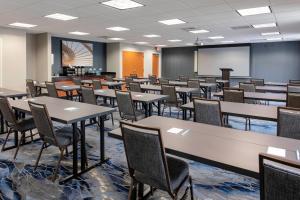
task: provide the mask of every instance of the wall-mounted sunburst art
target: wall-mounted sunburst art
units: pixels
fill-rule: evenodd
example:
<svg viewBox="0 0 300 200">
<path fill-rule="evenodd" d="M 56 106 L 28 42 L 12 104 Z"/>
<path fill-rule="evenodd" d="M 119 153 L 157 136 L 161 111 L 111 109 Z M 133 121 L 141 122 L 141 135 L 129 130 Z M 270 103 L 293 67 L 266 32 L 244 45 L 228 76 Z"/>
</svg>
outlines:
<svg viewBox="0 0 300 200">
<path fill-rule="evenodd" d="M 62 66 L 87 66 L 85 67 L 93 66 L 93 44 L 91 43 L 78 42 L 70 41 L 62 41 Z"/>
</svg>

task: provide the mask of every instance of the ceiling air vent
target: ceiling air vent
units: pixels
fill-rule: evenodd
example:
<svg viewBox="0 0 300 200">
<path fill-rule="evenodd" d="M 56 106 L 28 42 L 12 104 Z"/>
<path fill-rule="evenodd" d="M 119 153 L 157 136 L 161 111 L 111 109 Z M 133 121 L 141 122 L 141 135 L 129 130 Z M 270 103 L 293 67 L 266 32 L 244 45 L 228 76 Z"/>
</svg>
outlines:
<svg viewBox="0 0 300 200">
<path fill-rule="evenodd" d="M 183 28 L 181 29 L 188 32 L 191 31 L 196 30 L 196 28 L 194 27 L 185 27 L 187 28 Z"/>
<path fill-rule="evenodd" d="M 251 26 L 245 25 L 247 26 L 235 26 L 231 27 L 231 29 L 236 30 L 242 30 L 254 28 Z"/>
</svg>

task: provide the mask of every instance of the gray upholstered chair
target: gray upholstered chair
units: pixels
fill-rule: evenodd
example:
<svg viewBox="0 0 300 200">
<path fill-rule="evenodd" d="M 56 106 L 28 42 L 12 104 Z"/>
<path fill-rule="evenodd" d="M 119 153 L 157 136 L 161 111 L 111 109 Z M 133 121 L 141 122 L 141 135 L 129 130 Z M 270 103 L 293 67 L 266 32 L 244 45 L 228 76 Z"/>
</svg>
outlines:
<svg viewBox="0 0 300 200">
<path fill-rule="evenodd" d="M 201 92 L 200 83 L 198 80 L 191 80 L 187 81 L 187 87 L 190 88 L 196 88 L 197 90 L 197 91 L 190 93 L 192 94 L 192 98 L 196 97 L 200 97 L 201 96 Z"/>
<path fill-rule="evenodd" d="M 189 168 L 188 163 L 177 158 L 166 155 L 160 129 L 147 127 L 129 123 L 121 122 L 121 129 L 125 150 L 129 172 L 131 178 L 131 182 L 129 194 L 129 199 L 135 199 L 136 195 L 136 189 L 138 184 L 143 188 L 141 185 L 145 184 L 151 186 L 151 192 L 153 187 L 168 192 L 172 199 L 179 199 L 178 192 L 184 187 L 186 182 L 190 182 L 185 191 L 183 199 L 186 197 L 187 191 L 190 188 L 191 199 L 193 199 L 193 192 L 192 179 L 189 173 Z M 139 199 L 143 199 L 143 196 L 139 196 Z"/>
<path fill-rule="evenodd" d="M 92 81 L 93 83 L 93 89 L 95 90 L 102 89 L 102 87 L 101 80 L 94 80 Z"/>
<path fill-rule="evenodd" d="M 244 103 L 244 90 L 239 88 L 223 88 L 223 99 L 224 101 L 240 103 Z"/>
<path fill-rule="evenodd" d="M 187 82 L 189 79 L 189 77 L 182 75 L 179 76 L 179 81 L 182 82 Z"/>
<path fill-rule="evenodd" d="M 255 86 L 264 86 L 265 84 L 264 83 L 264 79 L 251 79 L 250 82 L 255 84 Z"/>
<path fill-rule="evenodd" d="M 165 99 L 162 113 L 162 117 L 163 116 L 165 108 L 168 107 L 169 107 L 169 114 L 171 117 L 171 109 L 172 107 L 176 107 L 178 109 L 177 118 L 179 118 L 179 114 L 181 110 L 180 107 L 182 104 L 182 99 L 178 99 L 176 91 L 176 87 L 175 86 L 165 85 L 161 85 L 161 93 L 162 95 L 166 95 L 168 96 L 166 100 Z"/>
<path fill-rule="evenodd" d="M 38 94 L 33 80 L 31 79 L 26 79 L 26 85 L 29 91 L 29 93 L 30 97 L 31 97 L 33 98 L 38 96 Z"/>
<path fill-rule="evenodd" d="M 218 126 L 223 126 L 222 115 L 221 110 L 220 101 L 216 100 L 196 99 L 195 98 L 193 102 L 194 106 L 194 121 L 199 123 L 203 123 Z"/>
<path fill-rule="evenodd" d="M 31 110 L 32 115 L 40 136 L 43 142 L 42 146 L 37 159 L 36 161 L 35 168 L 34 167 L 35 171 L 37 167 L 42 153 L 44 149 L 50 146 L 54 146 L 58 147 L 60 151 L 60 155 L 52 180 L 53 181 L 56 179 L 60 164 L 61 161 L 64 155 L 64 151 L 67 151 L 67 147 L 72 144 L 73 135 L 73 131 L 71 127 L 67 127 L 55 131 L 50 117 L 48 113 L 48 111 L 45 105 L 32 102 L 29 101 L 29 106 Z M 80 141 L 80 134 L 78 130 L 77 131 L 77 137 L 79 138 L 78 141 Z"/>
<path fill-rule="evenodd" d="M 239 88 L 243 89 L 245 93 L 246 92 L 255 92 L 256 90 L 256 84 L 252 82 L 251 83 L 245 82 L 240 82 L 239 84 Z"/>
<path fill-rule="evenodd" d="M 300 109 L 298 108 L 278 107 L 278 116 L 277 131 L 277 135 L 283 137 L 291 138 L 300 140 Z"/>
<path fill-rule="evenodd" d="M 85 103 L 94 105 L 98 105 L 97 98 L 94 92 L 94 89 L 90 87 L 81 86 L 81 88 L 82 102 Z M 112 125 L 114 125 L 114 121 L 113 114 L 112 112 L 111 115 Z M 93 119 L 98 125 L 100 127 L 99 121 L 98 123 L 96 119 Z M 106 105 L 101 105 L 104 106 L 108 106 Z"/>
<path fill-rule="evenodd" d="M 133 83 L 133 78 L 131 77 L 125 77 L 125 79 L 126 87 L 129 88 L 130 83 Z"/>
<path fill-rule="evenodd" d="M 289 80 L 289 83 L 292 84 L 298 84 L 299 85 L 300 84 L 300 80 Z"/>
<path fill-rule="evenodd" d="M 122 91 L 118 91 L 116 90 L 115 92 L 119 111 L 121 119 L 135 121 L 137 121 L 145 117 L 145 115 L 141 112 L 137 110 L 136 109 L 133 101 L 130 92 Z"/>
<path fill-rule="evenodd" d="M 162 85 L 168 85 L 169 84 L 169 80 L 161 78 L 159 80 L 159 84 Z"/>
<path fill-rule="evenodd" d="M 105 77 L 106 81 L 113 82 L 113 77 L 111 76 L 107 76 Z"/>
<path fill-rule="evenodd" d="M 129 90 L 132 92 L 142 92 L 142 90 L 140 84 L 141 83 L 134 82 L 132 83 L 130 83 L 129 86 Z"/>
<path fill-rule="evenodd" d="M 287 93 L 287 103 L 286 105 L 287 107 L 300 108 L 300 93 Z"/>
<path fill-rule="evenodd" d="M 33 118 L 29 117 L 27 118 L 17 119 L 15 114 L 13 111 L 7 98 L 3 97 L 0 97 L 0 111 L 2 114 L 4 120 L 8 128 L 8 132 L 2 147 L 2 151 L 6 150 L 7 149 L 11 149 L 12 147 L 5 148 L 7 147 L 5 147 L 9 137 L 11 133 L 15 132 L 16 134 L 21 133 L 21 136 L 17 144 L 17 148 L 14 155 L 14 159 L 16 159 L 22 140 L 23 141 L 30 137 L 32 142 L 35 134 L 32 133 L 32 130 L 36 128 L 35 124 L 34 123 Z M 27 131 L 28 133 L 29 131 L 30 135 L 31 136 L 26 136 Z"/>
<path fill-rule="evenodd" d="M 82 85 L 81 80 L 82 79 L 77 78 L 73 78 L 73 81 L 75 85 Z"/>
<path fill-rule="evenodd" d="M 58 95 L 58 94 L 55 84 L 56 83 L 50 82 L 45 82 L 48 93 L 48 96 L 56 98 L 60 97 Z"/>
<path fill-rule="evenodd" d="M 289 160 L 285 158 L 280 157 L 267 154 L 259 154 L 259 163 L 260 185 L 260 200 L 296 200 L 300 199 L 300 165 L 298 161 Z"/>
<path fill-rule="evenodd" d="M 157 84 L 157 77 L 154 75 L 149 75 L 149 78 L 150 84 L 154 85 Z"/>
</svg>

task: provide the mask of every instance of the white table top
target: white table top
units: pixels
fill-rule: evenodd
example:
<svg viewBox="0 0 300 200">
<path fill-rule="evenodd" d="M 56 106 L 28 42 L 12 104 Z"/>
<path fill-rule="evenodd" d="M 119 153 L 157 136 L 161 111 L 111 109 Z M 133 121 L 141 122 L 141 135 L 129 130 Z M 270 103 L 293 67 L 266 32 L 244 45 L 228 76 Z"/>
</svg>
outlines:
<svg viewBox="0 0 300 200">
<path fill-rule="evenodd" d="M 0 88 L 0 97 L 10 97 L 12 98 L 16 97 L 20 97 L 27 96 L 27 93 L 26 92 L 22 92 L 14 90 L 12 90 L 4 88 Z"/>
<path fill-rule="evenodd" d="M 269 93 L 251 92 L 245 92 L 244 94 L 244 98 L 247 99 L 255 100 L 272 101 L 282 102 L 286 102 L 286 94 L 282 93 Z M 223 97 L 223 92 L 221 91 L 222 92 L 214 93 L 214 96 L 219 97 Z"/>
</svg>

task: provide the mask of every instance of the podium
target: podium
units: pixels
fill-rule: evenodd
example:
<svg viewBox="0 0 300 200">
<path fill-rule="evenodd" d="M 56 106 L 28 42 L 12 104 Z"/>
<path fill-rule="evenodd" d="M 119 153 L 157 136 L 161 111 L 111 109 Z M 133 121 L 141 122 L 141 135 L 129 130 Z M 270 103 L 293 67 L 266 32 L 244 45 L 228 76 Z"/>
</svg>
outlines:
<svg viewBox="0 0 300 200">
<path fill-rule="evenodd" d="M 230 73 L 234 70 L 230 68 L 220 68 L 220 69 L 222 72 L 222 80 L 226 80 L 230 81 Z M 228 83 L 230 82 L 226 83 L 225 82 L 224 87 L 229 87 L 230 83 Z"/>
</svg>

